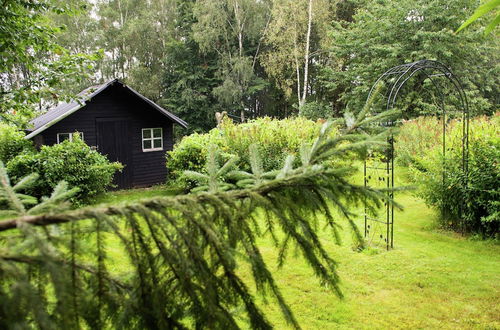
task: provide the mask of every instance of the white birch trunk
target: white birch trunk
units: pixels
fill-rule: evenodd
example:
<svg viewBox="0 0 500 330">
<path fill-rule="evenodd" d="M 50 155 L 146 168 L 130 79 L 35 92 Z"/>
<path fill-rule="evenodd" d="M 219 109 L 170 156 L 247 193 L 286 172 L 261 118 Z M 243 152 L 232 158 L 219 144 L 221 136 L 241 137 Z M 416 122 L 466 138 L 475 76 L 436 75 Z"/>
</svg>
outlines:
<svg viewBox="0 0 500 330">
<path fill-rule="evenodd" d="M 308 13 L 308 26 L 306 38 L 306 44 L 304 56 L 304 74 L 303 91 L 302 96 L 299 102 L 299 107 L 302 107 L 305 103 L 306 98 L 307 94 L 308 82 L 308 73 L 309 59 L 310 45 L 310 41 L 312 22 L 313 16 L 312 12 L 313 0 L 309 0 Z"/>
</svg>

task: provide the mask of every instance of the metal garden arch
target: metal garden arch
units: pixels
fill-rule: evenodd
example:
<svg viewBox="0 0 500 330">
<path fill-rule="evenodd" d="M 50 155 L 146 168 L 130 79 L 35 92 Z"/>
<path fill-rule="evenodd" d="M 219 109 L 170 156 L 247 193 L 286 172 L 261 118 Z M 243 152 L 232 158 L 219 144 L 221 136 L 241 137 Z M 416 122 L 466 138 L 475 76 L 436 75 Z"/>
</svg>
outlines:
<svg viewBox="0 0 500 330">
<path fill-rule="evenodd" d="M 398 97 L 410 79 L 415 80 L 422 85 L 427 80 L 440 101 L 436 106 L 439 110 L 434 114 L 439 116 L 442 121 L 442 151 L 443 159 L 446 160 L 446 126 L 451 114 L 447 110 L 446 99 L 453 96 L 445 95 L 447 91 L 456 93 L 453 97 L 456 102 L 454 114 L 461 118 L 462 128 L 462 169 L 466 175 L 468 171 L 469 114 L 467 98 L 459 78 L 446 66 L 438 61 L 428 60 L 419 61 L 400 65 L 392 68 L 383 73 L 372 86 L 367 99 L 367 104 L 372 98 L 377 96 L 383 99 L 378 103 L 379 107 L 371 113 L 380 112 L 397 108 Z M 384 243 L 387 249 L 394 247 L 394 206 L 386 202 L 384 208 L 385 213 L 383 217 L 368 214 L 366 206 L 364 214 L 364 230 L 365 238 L 372 242 Z M 364 165 L 364 185 L 379 186 L 386 188 L 394 188 L 394 138 L 391 137 L 383 160 L 375 163 L 365 160 Z M 394 120 L 384 125 L 396 125 L 400 120 Z M 388 197 L 394 199 L 394 192 L 388 189 Z M 443 88 L 442 82 L 447 84 L 451 89 Z M 445 174 L 443 165 L 443 186 L 445 183 Z M 466 186 L 468 182 L 462 182 Z"/>
</svg>

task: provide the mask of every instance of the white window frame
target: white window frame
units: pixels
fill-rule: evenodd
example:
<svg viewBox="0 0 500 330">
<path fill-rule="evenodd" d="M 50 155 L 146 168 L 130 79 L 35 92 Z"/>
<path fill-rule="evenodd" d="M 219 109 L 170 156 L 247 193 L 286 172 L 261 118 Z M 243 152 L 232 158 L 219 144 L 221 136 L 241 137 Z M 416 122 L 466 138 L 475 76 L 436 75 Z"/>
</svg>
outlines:
<svg viewBox="0 0 500 330">
<path fill-rule="evenodd" d="M 142 138 L 141 141 L 142 151 L 145 152 L 158 151 L 162 151 L 163 149 L 163 128 L 161 127 L 156 127 L 152 128 L 142 128 L 141 133 Z M 154 137 L 153 134 L 153 130 L 154 130 L 159 128 L 160 132 L 160 137 Z M 144 142 L 146 141 L 150 141 L 151 143 L 151 148 L 144 148 Z M 161 146 L 156 148 L 154 146 L 154 141 L 156 140 L 160 140 L 161 144 Z M 146 131 L 150 131 L 150 138 L 145 138 L 144 136 L 144 132 Z"/>
<path fill-rule="evenodd" d="M 57 144 L 58 144 L 64 141 L 61 141 L 59 136 L 65 134 L 63 135 L 69 134 L 69 137 L 68 139 L 71 143 L 73 140 L 73 135 L 74 133 L 78 133 L 83 141 L 84 141 L 84 136 L 83 132 L 80 132 L 76 131 L 74 132 L 69 132 L 57 133 Z"/>
</svg>

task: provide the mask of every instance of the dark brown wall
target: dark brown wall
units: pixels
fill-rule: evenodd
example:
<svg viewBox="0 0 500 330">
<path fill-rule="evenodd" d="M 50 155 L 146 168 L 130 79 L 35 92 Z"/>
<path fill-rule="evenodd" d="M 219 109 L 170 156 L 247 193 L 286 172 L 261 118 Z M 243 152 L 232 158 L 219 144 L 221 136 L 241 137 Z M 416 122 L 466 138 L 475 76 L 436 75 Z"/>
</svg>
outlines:
<svg viewBox="0 0 500 330">
<path fill-rule="evenodd" d="M 96 118 L 129 118 L 131 122 L 131 130 L 129 138 L 122 142 L 128 147 L 132 149 L 132 167 L 133 175 L 132 182 L 134 186 L 145 186 L 165 182 L 167 171 L 165 164 L 165 152 L 173 149 L 173 138 L 172 134 L 173 122 L 168 118 L 128 91 L 119 84 L 115 84 L 89 101 L 84 107 L 60 121 L 41 133 L 45 145 L 52 145 L 57 143 L 57 133 L 61 133 L 78 131 L 83 133 L 85 142 L 91 146 L 96 146 Z M 163 127 L 163 151 L 142 152 L 142 144 L 141 128 Z"/>
</svg>

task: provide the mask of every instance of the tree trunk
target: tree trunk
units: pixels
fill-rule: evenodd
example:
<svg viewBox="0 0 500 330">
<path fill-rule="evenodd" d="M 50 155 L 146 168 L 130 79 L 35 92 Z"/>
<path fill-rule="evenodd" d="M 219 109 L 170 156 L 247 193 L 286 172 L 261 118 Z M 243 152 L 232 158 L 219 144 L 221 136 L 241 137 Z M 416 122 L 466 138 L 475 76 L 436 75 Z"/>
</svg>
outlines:
<svg viewBox="0 0 500 330">
<path fill-rule="evenodd" d="M 294 48 L 294 56 L 296 69 L 297 89 L 297 97 L 299 105 L 300 107 L 301 102 L 300 89 L 301 91 L 300 78 L 300 70 L 298 58 L 297 35 L 297 33 L 295 33 Z"/>
<path fill-rule="evenodd" d="M 308 26 L 306 38 L 306 43 L 304 59 L 304 74 L 303 91 L 302 96 L 299 103 L 299 108 L 303 106 L 305 103 L 307 94 L 308 82 L 308 71 L 309 61 L 310 41 L 312 21 L 312 12 L 313 0 L 309 0 L 308 13 Z"/>
</svg>

